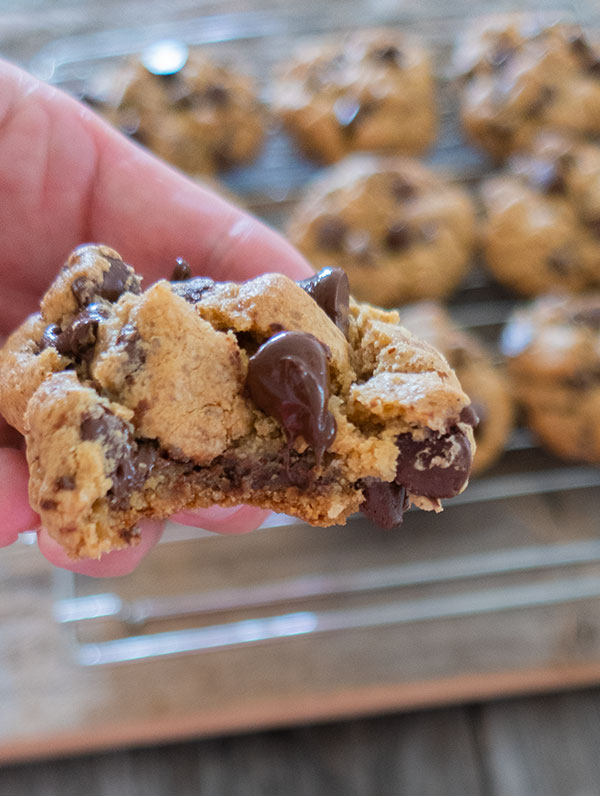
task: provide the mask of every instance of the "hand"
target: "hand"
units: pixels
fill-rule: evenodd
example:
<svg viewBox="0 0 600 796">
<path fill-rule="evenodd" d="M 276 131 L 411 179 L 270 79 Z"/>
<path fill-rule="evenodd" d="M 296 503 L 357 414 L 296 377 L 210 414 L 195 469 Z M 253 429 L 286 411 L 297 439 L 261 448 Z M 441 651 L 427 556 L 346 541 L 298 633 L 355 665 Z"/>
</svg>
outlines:
<svg viewBox="0 0 600 796">
<path fill-rule="evenodd" d="M 72 249 L 84 242 L 104 243 L 116 249 L 150 283 L 168 274 L 176 256 L 188 260 L 194 274 L 210 276 L 219 280 L 245 280 L 266 271 L 280 271 L 298 280 L 312 273 L 308 265 L 288 243 L 254 218 L 183 176 L 128 140 L 75 100 L 11 65 L 0 61 L 0 340 L 38 307 L 40 298 Z M 21 531 L 39 527 L 39 518 L 27 504 L 28 472 L 21 438 L 0 419 L 0 546 L 12 543 Z M 110 576 L 129 573 L 160 538 L 162 523 L 146 522 L 142 529 L 142 541 L 137 547 L 108 554 L 98 561 L 72 561 L 42 528 L 39 533 L 39 548 L 53 564 L 95 576 Z M 211 530 L 238 533 L 252 530 L 262 522 L 268 512 L 246 506 L 233 509 L 212 509 L 183 516 L 184 522 Z"/>
</svg>

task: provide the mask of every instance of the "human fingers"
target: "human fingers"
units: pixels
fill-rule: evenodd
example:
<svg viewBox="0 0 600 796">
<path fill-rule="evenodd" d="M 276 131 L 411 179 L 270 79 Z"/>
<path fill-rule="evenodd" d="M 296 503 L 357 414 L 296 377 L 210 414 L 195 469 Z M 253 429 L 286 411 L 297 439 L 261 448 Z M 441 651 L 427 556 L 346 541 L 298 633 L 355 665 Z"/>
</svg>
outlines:
<svg viewBox="0 0 600 796">
<path fill-rule="evenodd" d="M 245 505 L 231 508 L 214 507 L 193 511 L 183 511 L 173 515 L 170 519 L 175 522 L 221 534 L 240 534 L 247 533 L 259 527 L 266 519 L 270 515 L 269 511 Z"/>
<path fill-rule="evenodd" d="M 118 550 L 105 554 L 99 559 L 71 559 L 64 550 L 48 533 L 43 527 L 38 535 L 38 543 L 40 551 L 55 566 L 92 577 L 115 577 L 129 574 L 138 566 L 141 561 L 159 541 L 163 531 L 163 522 L 154 520 L 147 520 L 140 523 L 141 539 L 138 545 L 122 550 Z"/>
<path fill-rule="evenodd" d="M 28 470 L 24 452 L 11 448 L 0 448 L 0 547 L 8 545 L 16 541 L 19 533 L 39 526 L 39 516 L 30 508 L 28 500 Z"/>
</svg>

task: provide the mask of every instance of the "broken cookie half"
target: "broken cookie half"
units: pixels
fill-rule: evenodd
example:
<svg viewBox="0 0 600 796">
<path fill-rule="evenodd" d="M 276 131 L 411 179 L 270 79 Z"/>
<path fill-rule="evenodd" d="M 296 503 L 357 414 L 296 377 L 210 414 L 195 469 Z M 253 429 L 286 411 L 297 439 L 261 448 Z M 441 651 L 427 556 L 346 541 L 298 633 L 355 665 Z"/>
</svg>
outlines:
<svg viewBox="0 0 600 796">
<path fill-rule="evenodd" d="M 41 309 L 13 333 L 0 353 L 0 411 L 27 439 L 31 503 L 52 536 L 74 557 L 94 557 L 136 542 L 136 525 L 143 517 L 165 517 L 184 509 L 245 503 L 296 516 L 314 525 L 337 525 L 359 509 L 383 527 L 398 525 L 409 504 L 440 511 L 440 499 L 454 496 L 466 487 L 475 445 L 472 430 L 477 418 L 444 356 L 400 326 L 398 314 L 352 301 L 344 272 L 329 268 L 299 283 L 273 272 L 241 284 L 191 276 L 187 263 L 179 260 L 170 281 L 161 280 L 142 292 L 140 277 L 109 247 L 86 245 L 74 251 L 42 300 Z"/>
</svg>

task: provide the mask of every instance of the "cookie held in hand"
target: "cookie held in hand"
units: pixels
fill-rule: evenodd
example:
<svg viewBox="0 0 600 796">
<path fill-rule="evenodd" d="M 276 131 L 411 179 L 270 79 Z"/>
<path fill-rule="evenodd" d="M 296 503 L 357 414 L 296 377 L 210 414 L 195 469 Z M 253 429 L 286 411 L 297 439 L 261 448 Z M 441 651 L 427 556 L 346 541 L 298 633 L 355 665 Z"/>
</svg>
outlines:
<svg viewBox="0 0 600 796">
<path fill-rule="evenodd" d="M 136 525 L 143 517 L 165 517 L 184 509 L 245 503 L 294 515 L 314 525 L 335 525 L 360 509 L 385 528 L 398 524 L 408 504 L 439 512 L 442 498 L 452 497 L 466 487 L 474 450 L 472 409 L 451 368 L 441 354 L 399 325 L 397 314 L 354 302 L 349 296 L 347 279 L 341 270 L 327 269 L 299 284 L 280 274 L 266 274 L 241 284 L 191 276 L 186 262 L 178 262 L 171 281 L 161 280 L 143 292 L 136 272 L 110 247 L 87 245 L 74 251 L 41 302 L 41 309 L 12 334 L 0 354 L 0 411 L 26 437 L 31 501 L 51 535 L 74 557 L 91 557 L 136 543 Z"/>
</svg>

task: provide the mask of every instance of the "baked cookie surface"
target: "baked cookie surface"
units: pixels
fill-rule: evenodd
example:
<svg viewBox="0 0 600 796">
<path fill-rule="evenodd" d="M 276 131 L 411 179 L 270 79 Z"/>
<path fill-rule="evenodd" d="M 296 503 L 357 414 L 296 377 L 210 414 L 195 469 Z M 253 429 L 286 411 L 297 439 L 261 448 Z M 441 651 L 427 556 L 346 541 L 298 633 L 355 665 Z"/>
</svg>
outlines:
<svg viewBox="0 0 600 796">
<path fill-rule="evenodd" d="M 506 375 L 501 367 L 495 363 L 491 353 L 473 334 L 459 329 L 453 322 L 447 311 L 440 305 L 430 302 L 423 303 L 401 308 L 401 322 L 418 337 L 428 342 L 443 354 L 455 372 L 463 388 L 471 398 L 473 408 L 479 421 L 473 432 L 477 446 L 473 464 L 472 475 L 479 474 L 493 464 L 501 454 L 513 427 L 513 401 Z"/>
<path fill-rule="evenodd" d="M 41 309 L 13 333 L 0 353 L 0 411 L 26 437 L 31 501 L 51 535 L 74 557 L 92 557 L 136 542 L 136 524 L 142 517 L 164 517 L 185 508 L 246 503 L 297 516 L 317 526 L 341 523 L 359 508 L 385 528 L 399 523 L 408 504 L 440 511 L 440 499 L 459 493 L 467 483 L 474 447 L 470 402 L 443 356 L 399 325 L 397 315 L 353 302 L 343 272 L 329 269 L 299 284 L 280 274 L 266 274 L 245 283 L 216 283 L 206 277 L 191 278 L 186 262 L 178 263 L 171 281 L 161 280 L 142 292 L 138 275 L 109 247 L 89 245 L 75 250 L 42 300 Z"/>
<path fill-rule="evenodd" d="M 525 409 L 528 423 L 546 446 L 558 456 L 568 459 L 596 464 L 600 463 L 600 294 L 596 293 L 585 296 L 541 296 L 529 306 L 515 312 L 508 322 L 503 332 L 502 345 L 514 387 L 515 396 Z"/>
<path fill-rule="evenodd" d="M 473 206 L 464 188 L 453 184 L 419 162 L 409 158 L 354 155 L 328 169 L 307 187 L 304 197 L 295 209 L 288 227 L 289 238 L 316 268 L 328 266 L 342 267 L 348 275 L 352 293 L 357 299 L 388 307 L 412 301 L 445 297 L 455 289 L 469 266 L 475 239 Z"/>
<path fill-rule="evenodd" d="M 496 159 L 502 159 L 511 153 L 527 146 L 540 129 L 555 129 L 583 135 L 600 135 L 600 48 L 589 40 L 578 26 L 562 22 L 552 23 L 547 14 L 513 14 L 493 16 L 474 21 L 458 43 L 454 59 L 454 70 L 461 80 L 461 118 L 468 137 Z"/>
<path fill-rule="evenodd" d="M 273 108 L 300 149 L 309 157 L 322 163 L 333 163 L 353 151 L 364 150 L 415 155 L 424 152 L 434 139 L 437 126 L 434 85 L 430 57 L 419 41 L 401 32 L 389 29 L 358 31 L 340 37 L 305 45 L 289 63 L 282 66 L 276 79 L 273 95 Z"/>
<path fill-rule="evenodd" d="M 104 114 L 114 125 L 162 158 L 190 174 L 213 174 L 230 167 L 252 161 L 258 153 L 264 140 L 266 115 L 251 78 L 233 68 L 213 61 L 198 50 L 190 50 L 179 42 L 159 42 L 143 52 L 137 60 L 130 62 L 118 76 L 114 87 L 103 108 Z"/>
<path fill-rule="evenodd" d="M 515 292 L 528 296 L 555 291 L 578 292 L 600 288 L 600 146 L 592 143 L 573 143 L 559 134 L 544 133 L 539 135 L 528 152 L 511 156 L 505 174 L 488 178 L 482 186 L 481 194 L 486 216 L 483 228 L 483 244 L 486 262 L 496 279 Z"/>
</svg>

